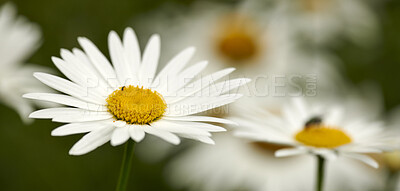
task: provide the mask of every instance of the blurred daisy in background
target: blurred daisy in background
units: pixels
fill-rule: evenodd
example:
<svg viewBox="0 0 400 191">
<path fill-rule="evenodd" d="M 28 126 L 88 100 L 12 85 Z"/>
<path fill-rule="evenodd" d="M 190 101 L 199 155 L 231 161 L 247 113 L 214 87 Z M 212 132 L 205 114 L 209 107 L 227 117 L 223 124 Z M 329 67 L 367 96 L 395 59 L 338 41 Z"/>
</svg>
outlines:
<svg viewBox="0 0 400 191">
<path fill-rule="evenodd" d="M 168 56 L 188 45 L 194 45 L 198 51 L 197 57 L 193 59 L 206 58 L 210 59 L 210 70 L 221 69 L 227 67 L 234 67 L 238 69 L 237 74 L 253 79 L 251 83 L 241 90 L 246 95 L 251 96 L 267 85 L 261 78 L 268 78 L 269 82 L 276 75 L 287 77 L 294 74 L 303 76 L 312 75 L 318 78 L 318 87 L 332 90 L 332 87 L 343 83 L 339 68 L 341 61 L 329 52 L 322 50 L 311 52 L 300 43 L 294 25 L 287 19 L 283 10 L 273 6 L 267 6 L 264 1 L 242 1 L 233 5 L 224 3 L 198 2 L 190 6 L 189 10 L 183 11 L 175 8 L 167 7 L 143 16 L 133 23 L 141 28 L 141 32 L 152 31 L 158 31 L 166 37 L 168 46 L 162 47 Z"/>
<path fill-rule="evenodd" d="M 388 148 L 387 137 L 383 130 L 383 125 L 381 121 L 375 121 L 370 118 L 362 115 L 362 110 L 355 112 L 360 108 L 348 108 L 340 102 L 327 102 L 319 103 L 316 101 L 309 103 L 303 98 L 294 98 L 284 105 L 279 115 L 270 112 L 264 109 L 253 109 L 246 112 L 242 112 L 242 117 L 233 118 L 241 125 L 235 131 L 235 135 L 255 141 L 268 142 L 288 146 L 275 152 L 276 157 L 280 157 L 305 154 L 315 154 L 327 159 L 335 159 L 339 156 L 350 157 L 361 161 L 375 168 L 378 168 L 378 163 L 368 156 L 361 153 L 379 153 Z"/>
<path fill-rule="evenodd" d="M 284 146 L 262 142 L 253 142 L 246 140 L 233 137 L 230 135 L 218 135 L 214 138 L 217 144 L 213 146 L 203 145 L 199 144 L 191 148 L 174 158 L 167 168 L 168 179 L 173 187 L 173 188 L 180 189 L 186 188 L 192 190 L 257 190 L 261 191 L 266 190 L 286 191 L 295 190 L 313 190 L 315 166 L 315 159 L 311 156 L 304 155 L 300 156 L 281 158 L 276 158 L 273 153 Z M 336 191 L 337 190 L 356 190 L 363 191 L 370 188 L 377 189 L 382 188 L 382 180 L 376 172 L 376 170 L 356 161 L 346 158 L 340 158 L 334 163 L 328 163 L 327 180 L 326 190 Z"/>
<path fill-rule="evenodd" d="M 288 20 L 295 30 L 305 38 L 317 44 L 332 43 L 336 43 L 340 37 L 344 37 L 359 45 L 369 45 L 376 40 L 379 30 L 378 20 L 375 11 L 372 9 L 373 5 L 372 1 L 360 0 L 295 0 L 272 0 L 277 8 L 285 13 L 282 13 Z"/>
<path fill-rule="evenodd" d="M 17 16 L 15 5 L 8 3 L 0 7 L 0 58 L 1 56 L 0 64 L 1 68 L 0 73 L 0 93 L 1 103 L 4 104 L 17 111 L 21 118 L 25 122 L 32 122 L 28 119 L 28 115 L 35 109 L 32 102 L 21 97 L 25 93 L 35 91 L 46 90 L 46 88 L 32 77 L 32 73 L 35 71 L 49 71 L 42 67 L 34 65 L 24 65 L 24 63 L 40 45 L 41 31 L 37 25 L 28 21 L 25 17 Z"/>
<path fill-rule="evenodd" d="M 397 135 L 395 139 L 390 143 L 396 147 L 396 150 L 391 152 L 386 152 L 379 155 L 375 155 L 379 162 L 382 167 L 381 169 L 383 174 L 380 178 L 386 181 L 385 190 L 400 190 L 400 139 L 397 137 L 400 137 L 400 108 L 398 107 L 389 112 L 387 116 L 387 121 L 388 131 L 394 135 Z"/>
<path fill-rule="evenodd" d="M 284 147 L 275 152 L 275 157 L 294 156 L 308 154 L 316 155 L 318 159 L 318 175 L 315 176 L 318 189 L 328 188 L 332 182 L 327 182 L 327 186 L 323 186 L 323 182 L 325 163 L 326 158 L 329 161 L 334 159 L 347 160 L 341 158 L 355 159 L 377 169 L 379 164 L 368 154 L 375 153 L 380 153 L 386 150 L 393 149 L 389 141 L 390 137 L 388 133 L 384 131 L 383 124 L 379 119 L 380 116 L 381 106 L 375 103 L 382 101 L 378 99 L 371 100 L 372 106 L 368 107 L 369 101 L 361 102 L 359 97 L 350 94 L 349 96 L 345 96 L 334 98 L 320 98 L 316 97 L 304 98 L 294 98 L 282 105 L 281 109 L 277 111 L 270 111 L 264 108 L 261 103 L 253 104 L 241 105 L 239 117 L 230 118 L 239 123 L 239 127 L 234 130 L 234 134 L 239 137 L 247 139 L 254 142 L 265 142 L 279 145 Z M 380 96 L 375 93 L 372 97 L 379 98 Z M 376 179 L 371 179 L 367 181 L 372 181 Z M 377 175 L 381 172 L 376 171 Z M 345 175 L 339 175 L 340 178 Z"/>
<path fill-rule="evenodd" d="M 288 52 L 292 45 L 290 26 L 282 20 L 280 16 L 271 11 L 258 12 L 254 11 L 255 4 L 251 1 L 244 1 L 233 5 L 229 5 L 222 3 L 202 2 L 198 2 L 190 7 L 190 11 L 172 10 L 167 7 L 153 14 L 144 16 L 143 20 L 134 21 L 137 25 L 146 27 L 153 31 L 159 31 L 167 40 L 171 42 L 166 48 L 166 55 L 171 55 L 175 51 L 187 46 L 189 43 L 198 49 L 198 53 L 195 59 L 206 58 L 210 59 L 210 70 L 228 67 L 234 67 L 241 71 L 241 75 L 252 76 L 268 71 L 279 70 L 285 67 L 285 60 L 288 56 Z M 144 24 L 149 22 L 154 23 L 150 26 Z"/>
<path fill-rule="evenodd" d="M 49 118 L 56 122 L 69 123 L 52 131 L 52 136 L 62 136 L 83 133 L 88 133 L 70 149 L 70 155 L 80 155 L 85 154 L 110 141 L 113 146 L 123 144 L 131 138 L 138 143 L 145 137 L 145 133 L 151 134 L 173 144 L 180 144 L 179 136 L 211 144 L 215 143 L 210 137 L 212 132 L 226 131 L 222 127 L 204 122 L 227 123 L 233 122 L 219 118 L 191 115 L 231 103 L 243 95 L 226 93 L 250 81 L 249 79 L 241 78 L 216 83 L 218 80 L 233 72 L 233 68 L 224 69 L 198 79 L 193 79 L 206 67 L 207 62 L 202 61 L 190 67 L 184 68 L 194 53 L 194 48 L 187 48 L 176 56 L 156 75 L 160 50 L 160 38 L 157 34 L 151 37 L 142 55 L 134 32 L 131 28 L 127 28 L 124 33 L 122 42 L 115 31 L 109 33 L 108 43 L 112 65 L 108 60 L 92 42 L 86 38 L 77 38 L 84 51 L 73 49 L 73 51 L 61 50 L 62 59 L 54 57 L 52 59 L 57 68 L 71 81 L 52 75 L 44 73 L 34 73 L 35 77 L 45 84 L 65 94 L 40 93 L 24 94 L 25 98 L 54 102 L 68 107 L 63 107 L 43 109 L 32 113 L 30 118 Z"/>
<path fill-rule="evenodd" d="M 274 154 L 277 150 L 289 148 L 289 146 L 257 140 L 236 138 L 226 134 L 215 136 L 216 145 L 212 147 L 200 145 L 196 145 L 184 151 L 173 159 L 167 169 L 167 173 L 175 175 L 166 177 L 176 189 L 189 188 L 193 190 L 308 190 L 313 190 L 314 184 L 315 160 L 312 156 L 304 155 L 281 158 L 277 158 Z M 328 164 L 326 190 L 357 190 L 378 189 L 382 188 L 384 182 L 381 177 L 381 173 L 359 161 L 344 157 L 340 157 L 334 162 Z M 269 115 L 273 114 L 283 115 L 282 106 L 290 102 L 291 97 L 265 97 L 261 98 L 244 98 L 231 105 L 230 115 L 234 121 L 239 117 L 239 125 L 243 125 L 241 116 L 255 122 L 250 128 L 257 128 L 257 122 L 269 123 Z M 364 116 L 369 119 L 376 119 L 382 114 L 382 99 L 377 88 L 370 84 L 363 84 L 348 91 L 342 100 L 343 104 L 352 110 L 362 111 Z M 271 114 L 267 115 L 254 115 L 255 111 Z M 307 99 L 324 99 L 319 97 L 313 97 Z"/>
</svg>

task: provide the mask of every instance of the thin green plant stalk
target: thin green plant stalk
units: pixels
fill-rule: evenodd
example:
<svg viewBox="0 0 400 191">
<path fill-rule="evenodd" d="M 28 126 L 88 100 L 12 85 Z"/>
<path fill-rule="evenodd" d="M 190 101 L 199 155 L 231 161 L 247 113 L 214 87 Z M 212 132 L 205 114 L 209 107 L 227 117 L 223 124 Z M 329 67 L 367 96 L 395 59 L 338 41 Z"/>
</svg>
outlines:
<svg viewBox="0 0 400 191">
<path fill-rule="evenodd" d="M 130 172 L 131 172 L 133 156 L 134 156 L 134 147 L 135 143 L 131 140 L 128 140 L 128 141 L 125 146 L 123 158 L 121 168 L 119 177 L 116 189 L 116 191 L 126 191 L 127 189 L 129 178 Z"/>
<path fill-rule="evenodd" d="M 325 160 L 322 156 L 318 155 L 317 156 L 317 165 L 316 180 L 317 178 L 316 185 L 316 191 L 323 191 L 325 168 Z"/>
<path fill-rule="evenodd" d="M 387 191 L 395 191 L 397 186 L 397 181 L 400 175 L 400 172 L 396 171 L 389 171 L 385 186 L 384 190 Z"/>
</svg>

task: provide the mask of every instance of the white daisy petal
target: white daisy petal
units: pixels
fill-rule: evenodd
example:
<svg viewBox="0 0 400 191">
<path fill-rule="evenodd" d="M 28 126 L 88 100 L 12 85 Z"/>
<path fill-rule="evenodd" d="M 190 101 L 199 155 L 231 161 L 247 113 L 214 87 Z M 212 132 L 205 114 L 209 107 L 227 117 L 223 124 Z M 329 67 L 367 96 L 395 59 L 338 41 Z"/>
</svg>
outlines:
<svg viewBox="0 0 400 191">
<path fill-rule="evenodd" d="M 125 84 L 130 77 L 132 72 L 130 68 L 130 66 L 125 58 L 123 45 L 120 39 L 115 31 L 111 31 L 109 34 L 108 38 L 108 42 L 111 60 L 113 64 L 118 78 L 121 84 Z"/>
<path fill-rule="evenodd" d="M 88 78 L 88 80 L 92 80 L 96 82 L 97 82 L 100 87 L 106 88 L 109 86 L 106 81 L 93 65 L 89 58 L 82 50 L 75 48 L 73 50 L 73 56 L 69 54 L 69 51 L 65 51 L 61 50 L 61 55 L 64 60 L 68 62 L 75 62 L 75 66 L 83 72 Z M 75 57 L 77 58 L 75 60 L 74 56 Z"/>
<path fill-rule="evenodd" d="M 243 96 L 239 94 L 236 94 L 232 95 L 223 95 L 218 97 L 210 98 L 199 98 L 191 97 L 178 103 L 176 103 L 169 105 L 168 109 L 165 115 L 166 116 L 174 117 L 175 116 L 185 116 L 194 114 L 209 110 L 215 108 L 231 103 L 242 97 Z"/>
<path fill-rule="evenodd" d="M 146 126 L 148 127 L 144 127 L 143 129 L 145 132 L 161 138 L 162 139 L 175 145 L 177 145 L 181 142 L 180 141 L 179 137 L 174 134 L 167 131 L 157 129 L 150 126 Z"/>
<path fill-rule="evenodd" d="M 160 54 L 160 39 L 159 35 L 153 35 L 150 39 L 145 49 L 143 54 L 143 58 L 139 71 L 140 81 L 140 85 L 141 85 L 146 88 L 149 87 L 154 79 L 158 63 L 158 61 Z"/>
<path fill-rule="evenodd" d="M 358 160 L 374 168 L 378 168 L 379 166 L 379 164 L 372 158 L 366 155 L 357 154 L 351 153 L 346 153 L 345 156 Z"/>
<path fill-rule="evenodd" d="M 129 131 L 129 127 L 127 126 L 123 127 L 119 127 L 114 130 L 111 137 L 111 145 L 115 146 L 120 145 L 124 143 L 128 140 L 129 140 L 130 136 Z"/>
<path fill-rule="evenodd" d="M 91 132 L 87 134 L 82 138 L 73 146 L 69 152 L 70 155 L 82 155 L 87 153 L 93 150 L 109 141 L 111 137 L 111 133 L 113 129 L 113 127 L 104 127 L 104 128 L 94 131 Z"/>
<path fill-rule="evenodd" d="M 117 120 L 118 121 L 114 121 L 113 120 L 112 125 L 118 128 L 119 127 L 123 127 L 127 126 L 127 123 L 125 121 Z"/>
<path fill-rule="evenodd" d="M 125 50 L 124 55 L 127 60 L 126 64 L 130 64 L 131 67 L 126 67 L 132 69 L 128 71 L 131 72 L 129 73 L 136 74 L 131 77 L 136 76 L 136 75 L 139 70 L 141 60 L 140 49 L 136 35 L 132 28 L 126 28 L 124 32 L 123 43 Z"/>
<path fill-rule="evenodd" d="M 82 37 L 78 38 L 79 43 L 82 47 L 93 64 L 97 70 L 102 76 L 111 86 L 112 87 L 117 87 L 117 83 L 115 81 L 117 78 L 114 70 L 111 65 L 107 59 L 100 51 L 89 39 Z"/>
<path fill-rule="evenodd" d="M 177 75 L 184 67 L 189 61 L 190 59 L 193 55 L 195 51 L 195 47 L 191 47 L 187 48 L 182 51 L 169 61 L 166 65 L 160 72 L 155 79 L 153 83 L 152 87 L 156 87 L 154 83 L 158 83 L 157 85 L 161 87 L 167 83 L 169 77 L 173 77 Z"/>
<path fill-rule="evenodd" d="M 306 149 L 302 148 L 283 148 L 285 149 L 281 149 L 275 152 L 275 156 L 278 157 L 282 157 L 291 156 L 295 155 L 304 154 L 308 152 Z"/>
<path fill-rule="evenodd" d="M 103 105 L 105 104 L 105 100 L 101 97 L 96 95 L 87 88 L 82 87 L 76 84 L 64 79 L 49 74 L 43 73 L 34 73 L 34 76 L 42 82 L 47 85 L 57 90 L 70 95 L 91 103 Z"/>
<path fill-rule="evenodd" d="M 45 119 L 49 119 L 53 118 L 57 116 L 70 115 L 77 111 L 82 112 L 84 112 L 84 110 L 75 108 L 63 107 L 59 108 L 52 108 L 44 109 L 33 112 L 29 115 L 30 118 Z"/>
<path fill-rule="evenodd" d="M 208 122 L 212 122 L 225 124 L 238 125 L 236 122 L 229 120 L 220 118 L 204 116 L 192 116 L 174 117 L 170 117 L 166 116 L 162 118 L 166 120 L 177 121 L 193 121 Z"/>
<path fill-rule="evenodd" d="M 160 120 L 152 123 L 151 126 L 157 129 L 167 131 L 173 133 L 189 134 L 205 136 L 211 136 L 211 134 L 206 130 L 201 129 L 199 128 L 195 128 L 187 125 L 181 124 L 178 122 L 169 122 L 164 120 Z"/>
<path fill-rule="evenodd" d="M 169 97 L 164 97 L 167 103 L 171 101 L 168 100 L 174 100 L 174 99 L 176 95 L 176 91 L 180 89 L 192 81 L 195 77 L 196 76 L 204 70 L 208 64 L 208 62 L 206 61 L 202 61 L 184 70 L 176 76 L 170 75 L 166 78 L 168 79 L 164 81 L 160 79 L 160 83 L 161 83 L 157 89 L 160 93 L 163 93 L 163 95 L 172 95 Z"/>
<path fill-rule="evenodd" d="M 71 113 L 70 115 L 66 115 L 56 116 L 52 119 L 52 121 L 57 122 L 67 123 L 82 122 L 97 121 L 109 119 L 112 119 L 113 117 L 114 116 L 107 112 L 96 112 L 86 111 L 82 110 L 84 111 L 71 111 Z"/>
<path fill-rule="evenodd" d="M 222 127 L 215 125 L 207 123 L 196 122 L 182 121 L 174 121 L 173 123 L 184 126 L 188 126 L 202 130 L 204 130 L 210 132 L 222 132 L 226 131 L 226 129 Z"/>
<path fill-rule="evenodd" d="M 86 57 L 83 52 L 77 49 L 74 49 L 74 54 L 67 50 L 61 48 L 61 55 L 62 59 L 56 57 L 52 57 L 53 62 L 61 72 L 74 82 L 81 86 L 86 88 L 90 88 L 90 91 L 96 91 L 93 93 L 103 96 L 107 96 L 107 91 L 108 85 L 104 80 L 95 70 L 91 65 L 91 62 Z M 83 56 L 85 58 L 79 58 Z"/>
<path fill-rule="evenodd" d="M 75 70 L 74 68 L 70 67 L 68 67 L 66 62 L 65 61 L 61 59 L 56 57 L 53 57 L 51 58 L 56 67 L 67 77 L 73 82 L 82 86 L 85 85 L 86 85 L 87 81 L 82 78 L 81 77 L 81 76 L 85 76 L 80 73 L 80 70 Z"/>
<path fill-rule="evenodd" d="M 145 136 L 145 133 L 142 126 L 138 125 L 130 125 L 129 128 L 129 132 L 131 137 L 135 142 L 139 142 L 142 141 Z M 146 128 L 148 127 L 143 127 Z"/>
<path fill-rule="evenodd" d="M 111 125 L 105 123 L 93 122 L 85 122 L 83 123 L 72 123 L 61 126 L 53 130 L 51 133 L 52 136 L 63 136 L 77 134 L 89 132 L 101 129 L 106 127 L 110 127 Z"/>
<path fill-rule="evenodd" d="M 70 96 L 60 94 L 48 93 L 30 93 L 22 95 L 25 98 L 34 99 L 38 100 L 47 101 L 64 105 L 81 108 L 82 109 L 94 111 L 107 111 L 107 108 L 103 105 L 99 105 L 91 103 L 88 103 Z"/>
<path fill-rule="evenodd" d="M 343 146 L 337 149 L 344 152 L 348 152 L 363 153 L 380 153 L 384 152 L 380 149 L 376 148 L 371 148 L 367 146 L 360 146 L 353 145 L 349 146 Z"/>
<path fill-rule="evenodd" d="M 188 85 L 187 86 L 189 90 L 188 90 L 185 88 L 184 88 L 177 92 L 178 97 L 175 99 L 167 103 L 171 104 L 179 101 L 203 89 L 204 88 L 208 87 L 215 82 L 223 77 L 224 77 L 231 73 L 236 69 L 232 68 L 226 68 L 228 69 L 221 70 L 212 74 L 206 76 Z"/>
<path fill-rule="evenodd" d="M 195 140 L 208 144 L 213 145 L 215 144 L 215 141 L 211 138 L 207 136 L 193 135 L 189 134 L 191 135 L 185 134 L 178 134 L 182 137 Z"/>
<path fill-rule="evenodd" d="M 258 132 L 253 132 L 237 130 L 237 131 L 234 132 L 234 135 L 239 137 L 246 138 L 252 140 L 260 141 L 265 142 L 269 142 L 282 145 L 296 145 L 298 144 L 291 139 L 275 132 L 269 132 L 268 135 Z"/>
<path fill-rule="evenodd" d="M 211 96 L 209 97 L 217 96 L 221 95 L 246 84 L 250 82 L 251 80 L 252 79 L 242 78 L 238 78 L 240 79 L 235 79 L 228 81 L 221 82 L 214 85 L 210 85 L 209 87 L 204 89 L 200 92 L 200 96 Z"/>
</svg>

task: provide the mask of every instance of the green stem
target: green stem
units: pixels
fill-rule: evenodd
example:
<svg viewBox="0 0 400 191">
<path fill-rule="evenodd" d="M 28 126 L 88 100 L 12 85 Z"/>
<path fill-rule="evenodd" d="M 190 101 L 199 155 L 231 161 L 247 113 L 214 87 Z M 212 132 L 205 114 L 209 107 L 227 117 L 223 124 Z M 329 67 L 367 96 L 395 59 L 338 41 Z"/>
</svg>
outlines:
<svg viewBox="0 0 400 191">
<path fill-rule="evenodd" d="M 393 171 L 389 171 L 385 186 L 385 191 L 392 191 L 396 190 L 398 177 L 400 176 L 400 173 L 398 172 Z"/>
<path fill-rule="evenodd" d="M 134 143 L 132 140 L 128 140 L 128 141 L 125 146 L 124 154 L 119 177 L 116 189 L 116 191 L 126 191 L 128 183 L 130 173 L 132 165 L 132 161 L 134 152 Z"/>
<path fill-rule="evenodd" d="M 325 160 L 322 156 L 318 155 L 317 156 L 317 166 L 318 164 L 317 171 L 317 175 L 316 179 L 317 177 L 316 186 L 316 191 L 322 191 L 323 189 L 324 178 L 325 164 Z"/>
</svg>

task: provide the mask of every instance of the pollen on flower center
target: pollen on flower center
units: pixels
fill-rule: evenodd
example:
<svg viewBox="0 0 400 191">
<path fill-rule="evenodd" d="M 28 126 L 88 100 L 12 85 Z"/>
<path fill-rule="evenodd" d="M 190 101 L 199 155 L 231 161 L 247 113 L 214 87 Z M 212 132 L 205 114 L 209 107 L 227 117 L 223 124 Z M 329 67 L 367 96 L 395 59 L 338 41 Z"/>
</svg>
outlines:
<svg viewBox="0 0 400 191">
<path fill-rule="evenodd" d="M 321 124 L 311 124 L 313 125 L 306 126 L 303 130 L 299 132 L 295 135 L 295 139 L 299 142 L 309 146 L 325 148 L 333 148 L 350 143 L 352 141 L 350 137 L 344 132 L 340 129 L 334 127 L 326 126 L 325 126 Z"/>
<path fill-rule="evenodd" d="M 243 61 L 248 60 L 254 58 L 258 54 L 260 47 L 258 36 L 256 31 L 254 27 L 251 22 L 247 19 L 235 14 L 232 14 L 222 20 L 220 27 L 216 33 L 216 48 L 219 54 L 228 59 L 234 61 Z"/>
<path fill-rule="evenodd" d="M 236 61 L 240 61 L 252 58 L 256 53 L 257 51 L 257 47 L 256 43 L 253 38 L 248 34 L 244 33 L 244 31 L 240 32 L 241 31 L 233 31 L 221 38 L 218 47 L 219 51 L 225 56 L 230 59 Z"/>
<path fill-rule="evenodd" d="M 130 124 L 147 124 L 157 119 L 163 115 L 167 106 L 162 96 L 158 92 L 148 89 L 140 88 L 137 86 L 124 86 L 110 94 L 106 100 L 108 109 L 111 114 L 113 114 L 116 119 L 125 121 Z"/>
</svg>

